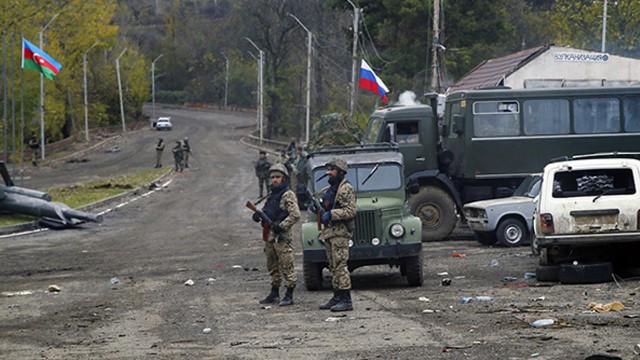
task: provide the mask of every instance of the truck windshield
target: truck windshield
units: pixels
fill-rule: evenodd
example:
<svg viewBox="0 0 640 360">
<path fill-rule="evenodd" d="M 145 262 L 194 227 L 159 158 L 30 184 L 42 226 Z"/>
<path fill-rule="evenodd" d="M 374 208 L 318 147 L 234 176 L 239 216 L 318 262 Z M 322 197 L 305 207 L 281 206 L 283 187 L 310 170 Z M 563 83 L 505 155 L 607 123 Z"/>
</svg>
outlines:
<svg viewBox="0 0 640 360">
<path fill-rule="evenodd" d="M 372 117 L 369 122 L 362 139 L 362 143 L 365 144 L 377 143 L 382 127 L 384 123 L 383 119 L 379 117 Z"/>
<path fill-rule="evenodd" d="M 366 164 L 350 165 L 346 177 L 348 181 L 352 184 L 357 192 L 396 190 L 403 186 L 402 168 L 396 163 L 381 163 L 379 164 Z M 314 189 L 317 191 L 328 186 L 328 177 L 320 178 L 327 172 L 325 167 L 314 169 Z M 377 170 L 373 171 L 376 166 Z"/>
</svg>

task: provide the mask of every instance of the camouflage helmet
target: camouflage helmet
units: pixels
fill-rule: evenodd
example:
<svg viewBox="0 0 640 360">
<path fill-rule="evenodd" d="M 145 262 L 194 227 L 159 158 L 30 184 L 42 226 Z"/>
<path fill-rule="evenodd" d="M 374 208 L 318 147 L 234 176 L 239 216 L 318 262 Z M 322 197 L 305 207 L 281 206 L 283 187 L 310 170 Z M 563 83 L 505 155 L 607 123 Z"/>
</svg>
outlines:
<svg viewBox="0 0 640 360">
<path fill-rule="evenodd" d="M 346 173 L 348 168 L 347 163 L 342 159 L 335 157 L 325 164 L 325 166 L 329 167 L 330 166 L 334 167 L 343 172 Z"/>
<path fill-rule="evenodd" d="M 269 170 L 269 174 L 271 174 L 273 172 L 279 172 L 283 174 L 284 176 L 288 178 L 288 171 L 284 164 L 278 163 L 273 165 L 272 165 Z"/>
</svg>

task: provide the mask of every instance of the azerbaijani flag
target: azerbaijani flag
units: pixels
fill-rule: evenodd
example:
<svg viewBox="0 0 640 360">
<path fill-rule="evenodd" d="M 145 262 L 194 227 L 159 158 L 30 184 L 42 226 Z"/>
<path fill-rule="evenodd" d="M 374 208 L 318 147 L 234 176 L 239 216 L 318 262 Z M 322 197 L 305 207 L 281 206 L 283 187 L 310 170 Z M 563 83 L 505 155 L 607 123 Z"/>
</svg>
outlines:
<svg viewBox="0 0 640 360">
<path fill-rule="evenodd" d="M 22 37 L 22 68 L 29 68 L 40 72 L 49 79 L 53 80 L 58 73 L 62 66 L 61 64 L 37 47 Z"/>
<path fill-rule="evenodd" d="M 379 95 L 382 100 L 386 103 L 389 101 L 386 95 L 389 91 L 385 84 L 383 82 L 374 72 L 368 64 L 363 59 L 361 63 L 360 82 L 360 87 L 371 91 Z"/>
</svg>

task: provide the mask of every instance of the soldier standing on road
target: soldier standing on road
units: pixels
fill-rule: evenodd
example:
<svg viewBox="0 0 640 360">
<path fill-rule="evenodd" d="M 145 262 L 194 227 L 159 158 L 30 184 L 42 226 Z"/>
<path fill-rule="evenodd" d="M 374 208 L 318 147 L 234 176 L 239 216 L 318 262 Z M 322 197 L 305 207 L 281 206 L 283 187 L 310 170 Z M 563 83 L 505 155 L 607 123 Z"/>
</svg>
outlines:
<svg viewBox="0 0 640 360">
<path fill-rule="evenodd" d="M 176 172 L 182 172 L 183 170 L 183 153 L 182 142 L 178 140 L 176 144 L 172 150 L 173 156 L 174 157 L 175 169 Z"/>
<path fill-rule="evenodd" d="M 37 166 L 37 162 L 38 152 L 40 145 L 38 138 L 35 132 L 32 132 L 31 136 L 28 142 L 29 147 L 32 151 L 32 164 L 33 166 Z"/>
<path fill-rule="evenodd" d="M 347 172 L 347 164 L 343 159 L 333 158 L 326 164 L 330 187 L 322 194 L 322 205 L 324 209 L 321 220 L 325 225 L 320 234 L 319 239 L 324 242 L 326 250 L 329 268 L 333 275 L 332 285 L 333 289 L 333 297 L 326 303 L 320 306 L 320 309 L 329 309 L 333 312 L 354 310 L 350 294 L 351 284 L 347 263 L 349 256 L 349 242 L 353 235 L 354 227 L 354 219 L 356 215 L 356 195 L 354 187 L 344 178 Z"/>
<path fill-rule="evenodd" d="M 263 198 L 263 187 L 268 191 L 268 184 L 269 170 L 272 165 L 268 160 L 266 151 L 260 150 L 259 154 L 260 156 L 259 160 L 255 163 L 255 173 L 258 178 L 259 184 L 259 198 Z"/>
<path fill-rule="evenodd" d="M 189 141 L 187 137 L 186 136 L 183 140 L 182 144 L 183 150 L 183 158 L 184 168 L 189 168 L 190 147 Z"/>
<path fill-rule="evenodd" d="M 155 168 L 158 168 L 162 167 L 162 156 L 165 146 L 165 145 L 162 138 L 159 138 L 158 142 L 155 147 L 156 153 L 156 163 Z"/>
<path fill-rule="evenodd" d="M 274 164 L 269 170 L 271 185 L 271 191 L 262 210 L 274 224 L 270 227 L 267 240 L 264 249 L 267 261 L 267 267 L 271 280 L 271 291 L 268 296 L 258 302 L 261 304 L 279 303 L 279 290 L 283 277 L 285 281 L 286 294 L 278 306 L 293 305 L 293 293 L 297 279 L 294 267 L 294 262 L 292 244 L 293 239 L 292 226 L 300 220 L 300 212 L 294 192 L 289 189 L 289 182 L 287 169 L 281 164 Z M 256 212 L 252 217 L 254 221 L 259 222 L 260 218 Z"/>
</svg>

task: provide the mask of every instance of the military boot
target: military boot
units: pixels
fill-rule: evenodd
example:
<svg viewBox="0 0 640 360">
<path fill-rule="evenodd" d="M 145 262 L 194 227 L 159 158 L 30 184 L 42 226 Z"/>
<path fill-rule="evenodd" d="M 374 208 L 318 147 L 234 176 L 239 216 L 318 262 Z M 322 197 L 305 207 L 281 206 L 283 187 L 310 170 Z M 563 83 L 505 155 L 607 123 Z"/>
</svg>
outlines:
<svg viewBox="0 0 640 360">
<path fill-rule="evenodd" d="M 269 295 L 263 299 L 258 302 L 261 304 L 269 304 L 278 303 L 279 301 L 279 288 L 277 287 L 272 287 L 271 291 Z"/>
<path fill-rule="evenodd" d="M 340 299 L 339 293 L 337 289 L 333 289 L 333 296 L 328 302 L 324 304 L 319 306 L 319 309 L 326 310 L 332 309 L 331 308 L 331 307 L 339 303 L 339 299 Z"/>
<path fill-rule="evenodd" d="M 353 310 L 352 302 L 349 289 L 345 290 L 338 290 L 340 294 L 340 298 L 338 303 L 330 308 L 332 312 L 350 311 Z"/>
<path fill-rule="evenodd" d="M 280 300 L 279 306 L 288 306 L 293 304 L 293 292 L 294 288 L 288 288 L 287 286 L 285 296 L 281 302 Z"/>
</svg>

